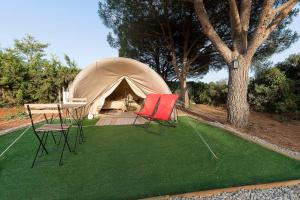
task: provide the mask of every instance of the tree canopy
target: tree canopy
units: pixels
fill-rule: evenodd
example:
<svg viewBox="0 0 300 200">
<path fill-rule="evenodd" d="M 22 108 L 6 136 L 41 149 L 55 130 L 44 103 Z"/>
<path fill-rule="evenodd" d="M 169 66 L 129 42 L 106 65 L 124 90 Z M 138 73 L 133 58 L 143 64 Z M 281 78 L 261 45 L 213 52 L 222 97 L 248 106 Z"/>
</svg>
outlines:
<svg viewBox="0 0 300 200">
<path fill-rule="evenodd" d="M 58 92 L 62 87 L 67 87 L 68 85 L 74 78 L 79 71 L 74 60 L 71 60 L 68 55 L 65 55 L 66 64 L 64 64 L 56 57 L 54 55 L 48 56 L 45 51 L 49 44 L 43 43 L 37 40 L 32 36 L 28 35 L 23 38 L 15 40 L 13 47 L 0 50 L 0 106 L 15 105 L 31 102 L 53 102 L 57 100 Z"/>
<path fill-rule="evenodd" d="M 117 1 L 111 0 L 107 0 L 104 2 L 99 2 L 99 15 L 106 26 L 112 29 L 107 38 L 111 46 L 119 49 L 119 55 L 121 56 L 133 58 L 148 64 L 162 76 L 166 80 L 179 80 L 182 91 L 182 96 L 187 96 L 186 91 L 186 82 L 187 78 L 198 78 L 202 76 L 211 69 L 219 69 L 227 65 L 226 64 L 211 41 L 204 33 L 201 25 L 198 20 L 194 7 L 189 1 L 183 0 L 176 1 L 166 0 L 137 1 L 125 0 Z M 287 26 L 292 21 L 292 17 L 297 12 L 294 11 L 286 18 L 257 51 L 254 57 L 253 65 L 259 66 L 260 63 L 267 60 L 273 54 L 281 51 L 290 46 L 298 37 L 297 33 L 289 29 Z M 216 31 L 222 39 L 228 46 L 232 46 L 232 39 L 231 24 L 229 18 L 229 3 L 225 1 L 210 0 L 205 3 L 208 13 Z M 260 0 L 254 0 L 251 15 L 251 21 L 248 34 L 249 37 L 254 34 L 255 27 L 259 20 L 258 12 L 263 8 Z"/>
<path fill-rule="evenodd" d="M 177 57 L 182 60 L 184 49 L 185 38 L 187 41 L 187 46 L 192 48 L 190 50 L 191 58 L 196 52 L 200 59 L 193 61 L 195 70 L 191 70 L 190 76 L 197 76 L 202 73 L 206 73 L 209 68 L 205 67 L 209 64 L 211 68 L 218 69 L 225 66 L 216 50 L 202 31 L 201 25 L 199 23 L 193 5 L 187 1 L 183 0 L 175 1 L 164 0 L 138 1 L 123 0 L 119 1 L 107 0 L 104 2 L 99 2 L 99 8 L 98 12 L 105 25 L 113 30 L 108 34 L 107 39 L 111 46 L 119 49 L 119 55 L 122 56 L 134 58 L 147 63 L 160 73 L 156 63 L 160 63 L 161 69 L 171 60 L 170 53 L 173 40 Z M 299 38 L 297 32 L 291 30 L 288 26 L 292 21 L 293 17 L 298 13 L 298 10 L 293 10 L 278 26 L 271 34 L 269 38 L 260 46 L 255 55 L 253 64 L 259 63 L 268 59 L 275 53 L 281 52 L 287 48 Z M 232 46 L 231 30 L 231 26 L 229 18 L 229 3 L 225 1 L 210 0 L 205 3 L 211 21 L 220 37 L 230 46 Z M 259 13 L 262 9 L 262 4 L 260 0 L 253 0 L 249 26 L 248 37 L 253 35 L 259 19 Z M 285 0 L 277 0 L 276 5 L 282 4 Z M 154 56 L 159 57 L 160 62 L 155 62 Z M 166 77 L 170 78 L 174 76 L 174 71 Z M 198 69 L 201 73 L 195 73 Z"/>
</svg>

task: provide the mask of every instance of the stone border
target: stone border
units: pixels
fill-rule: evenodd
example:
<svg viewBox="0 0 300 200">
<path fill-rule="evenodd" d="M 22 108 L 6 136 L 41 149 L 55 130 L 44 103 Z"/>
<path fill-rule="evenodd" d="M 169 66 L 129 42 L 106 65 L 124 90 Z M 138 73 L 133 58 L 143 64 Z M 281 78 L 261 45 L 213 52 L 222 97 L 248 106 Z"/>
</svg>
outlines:
<svg viewBox="0 0 300 200">
<path fill-rule="evenodd" d="M 235 192 L 241 190 L 247 190 L 264 189 L 268 189 L 276 187 L 285 187 L 300 184 L 300 180 L 289 180 L 291 181 L 277 182 L 262 184 L 250 185 L 234 187 L 228 188 L 216 189 L 204 191 L 195 192 L 182 194 L 178 195 L 173 195 L 169 197 L 173 198 L 190 198 L 195 196 L 206 197 L 207 197 L 215 195 L 226 192 Z"/>
<path fill-rule="evenodd" d="M 140 200 L 162 200 L 181 199 L 197 197 L 207 197 L 220 194 L 220 193 L 229 192 L 235 192 L 241 190 L 246 190 L 265 189 L 270 189 L 276 187 L 285 187 L 300 184 L 300 180 L 291 180 L 287 181 L 277 182 L 261 184 L 249 185 L 234 187 L 226 188 L 216 189 L 201 191 L 186 193 L 174 195 L 168 195 L 155 197 L 145 198 Z"/>
<path fill-rule="evenodd" d="M 198 120 L 205 123 L 228 131 L 231 133 L 248 141 L 255 143 L 268 149 L 276 152 L 289 157 L 300 161 L 300 152 L 293 151 L 288 149 L 269 142 L 265 140 L 259 138 L 242 132 L 231 127 L 220 123 L 208 117 L 206 118 L 208 119 L 204 119 L 196 113 L 192 111 L 186 110 L 181 110 L 181 111 L 186 113 L 191 117 L 194 119 Z"/>
</svg>

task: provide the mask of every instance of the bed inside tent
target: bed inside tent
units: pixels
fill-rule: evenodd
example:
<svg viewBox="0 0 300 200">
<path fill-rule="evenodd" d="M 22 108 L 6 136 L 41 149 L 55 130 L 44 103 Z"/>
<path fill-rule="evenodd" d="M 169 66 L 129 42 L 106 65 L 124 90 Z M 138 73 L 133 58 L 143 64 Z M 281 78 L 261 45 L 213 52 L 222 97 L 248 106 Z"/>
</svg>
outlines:
<svg viewBox="0 0 300 200">
<path fill-rule="evenodd" d="M 124 78 L 111 94 L 105 98 L 103 105 L 99 105 L 98 108 L 99 112 L 101 109 L 103 113 L 112 110 L 116 110 L 124 112 L 129 111 L 139 111 L 143 102 L 144 98 L 135 93 L 128 83 L 125 78 Z"/>
</svg>

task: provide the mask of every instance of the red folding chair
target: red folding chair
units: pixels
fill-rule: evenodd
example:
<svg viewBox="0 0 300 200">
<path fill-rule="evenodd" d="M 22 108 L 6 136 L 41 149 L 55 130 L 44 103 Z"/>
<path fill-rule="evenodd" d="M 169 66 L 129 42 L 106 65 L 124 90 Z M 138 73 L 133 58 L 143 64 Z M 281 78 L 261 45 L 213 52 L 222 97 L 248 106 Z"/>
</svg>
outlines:
<svg viewBox="0 0 300 200">
<path fill-rule="evenodd" d="M 151 121 L 163 122 L 167 122 L 168 124 L 169 125 L 174 127 L 175 125 L 175 124 L 170 122 L 172 122 L 171 116 L 174 110 L 174 115 L 175 113 L 174 109 L 176 105 L 176 102 L 178 98 L 178 95 L 176 94 L 161 94 L 158 104 L 158 106 L 154 114 L 149 116 L 148 117 L 149 121 L 149 125 Z"/>
<path fill-rule="evenodd" d="M 139 112 L 135 112 L 136 116 L 137 115 L 133 123 L 133 125 L 135 125 L 137 118 L 140 117 L 147 118 L 147 119 L 154 114 L 155 109 L 160 98 L 161 94 L 147 94 L 146 97 L 144 104 L 142 108 Z"/>
</svg>

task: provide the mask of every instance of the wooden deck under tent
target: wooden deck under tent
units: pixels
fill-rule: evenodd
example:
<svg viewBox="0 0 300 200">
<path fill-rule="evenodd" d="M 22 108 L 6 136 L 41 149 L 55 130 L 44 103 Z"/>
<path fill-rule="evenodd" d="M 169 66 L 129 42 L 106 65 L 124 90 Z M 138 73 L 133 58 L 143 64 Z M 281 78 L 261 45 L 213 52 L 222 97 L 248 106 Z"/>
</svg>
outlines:
<svg viewBox="0 0 300 200">
<path fill-rule="evenodd" d="M 101 114 L 100 112 L 99 119 L 96 125 L 100 126 L 113 125 L 128 125 L 133 124 L 134 121 L 136 117 L 137 116 L 133 113 L 135 112 L 124 112 L 117 110 L 107 110 L 109 111 L 101 112 Z M 139 117 L 136 122 L 136 124 L 143 124 L 147 121 L 146 120 L 140 117 Z"/>
</svg>

